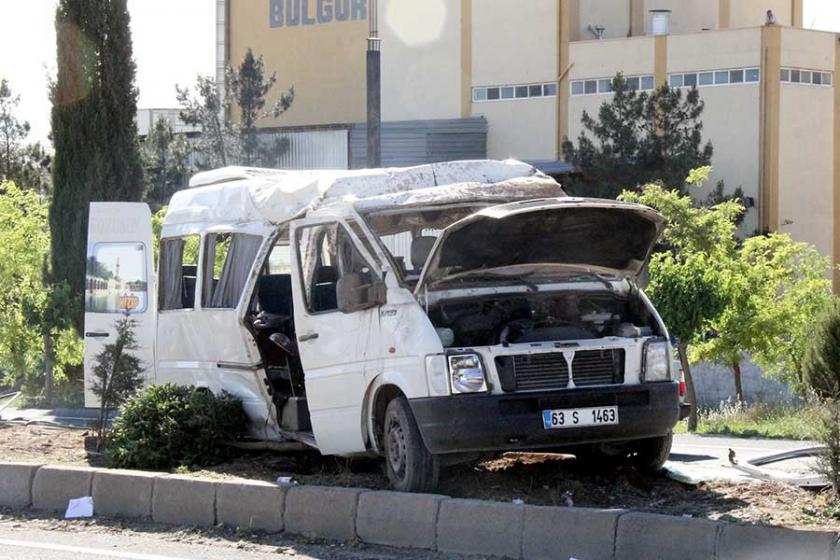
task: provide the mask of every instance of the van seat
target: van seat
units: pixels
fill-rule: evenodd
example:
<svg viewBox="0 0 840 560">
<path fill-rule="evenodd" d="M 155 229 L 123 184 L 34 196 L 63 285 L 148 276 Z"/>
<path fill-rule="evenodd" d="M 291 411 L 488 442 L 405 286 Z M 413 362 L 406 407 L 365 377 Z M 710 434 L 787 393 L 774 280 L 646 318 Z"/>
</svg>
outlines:
<svg viewBox="0 0 840 560">
<path fill-rule="evenodd" d="M 289 317 L 293 316 L 291 274 L 275 274 L 260 276 L 258 283 L 258 301 L 261 309 L 267 313 Z"/>
</svg>

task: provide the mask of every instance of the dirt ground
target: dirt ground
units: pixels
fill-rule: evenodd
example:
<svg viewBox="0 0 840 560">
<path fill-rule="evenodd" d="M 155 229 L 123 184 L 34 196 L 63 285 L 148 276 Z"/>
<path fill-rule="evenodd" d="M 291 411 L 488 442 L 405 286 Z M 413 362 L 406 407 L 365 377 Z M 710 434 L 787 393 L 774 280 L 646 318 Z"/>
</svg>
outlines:
<svg viewBox="0 0 840 560">
<path fill-rule="evenodd" d="M 777 483 L 755 482 L 738 484 L 715 482 L 687 486 L 662 476 L 645 476 L 630 468 L 597 472 L 581 466 L 570 456 L 536 453 L 508 453 L 479 463 L 450 467 L 442 472 L 438 493 L 454 497 L 487 499 L 502 501 L 522 500 L 525 504 L 613 508 L 732 521 L 739 521 L 800 528 L 840 529 L 840 508 L 834 506 L 828 492 L 815 492 Z M 247 452 L 225 463 L 192 473 L 198 476 L 217 478 L 244 478 L 274 481 L 280 476 L 291 476 L 298 484 L 346 486 L 383 489 L 389 485 L 378 462 L 367 460 L 351 461 L 333 458 L 324 458 L 313 452 L 280 453 L 272 452 Z M 85 431 L 38 426 L 0 425 L 0 460 L 98 465 L 97 459 L 89 459 L 83 449 Z"/>
</svg>

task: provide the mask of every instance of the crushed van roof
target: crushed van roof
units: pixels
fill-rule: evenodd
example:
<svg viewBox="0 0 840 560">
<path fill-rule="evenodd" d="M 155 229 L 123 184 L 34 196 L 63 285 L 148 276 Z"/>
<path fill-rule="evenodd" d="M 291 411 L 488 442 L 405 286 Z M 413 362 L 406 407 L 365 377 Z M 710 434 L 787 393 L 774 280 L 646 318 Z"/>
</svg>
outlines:
<svg viewBox="0 0 840 560">
<path fill-rule="evenodd" d="M 284 223 L 324 204 L 346 202 L 366 211 L 393 206 L 452 202 L 506 200 L 565 195 L 557 182 L 529 165 L 515 160 L 471 160 L 430 164 L 413 167 L 360 170 L 292 171 L 253 168 L 231 167 L 199 173 L 190 180 L 190 188 L 178 192 L 172 197 L 163 227 L 195 224 Z"/>
</svg>

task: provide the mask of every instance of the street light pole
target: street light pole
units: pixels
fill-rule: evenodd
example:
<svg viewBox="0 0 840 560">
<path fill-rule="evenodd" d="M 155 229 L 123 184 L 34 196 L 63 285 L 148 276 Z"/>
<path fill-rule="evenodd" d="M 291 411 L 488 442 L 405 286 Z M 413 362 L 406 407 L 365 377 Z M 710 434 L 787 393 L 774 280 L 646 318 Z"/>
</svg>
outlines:
<svg viewBox="0 0 840 560">
<path fill-rule="evenodd" d="M 378 0 L 369 0 L 369 34 L 367 42 L 367 164 L 369 168 L 381 168 L 381 40 L 378 33 Z"/>
</svg>

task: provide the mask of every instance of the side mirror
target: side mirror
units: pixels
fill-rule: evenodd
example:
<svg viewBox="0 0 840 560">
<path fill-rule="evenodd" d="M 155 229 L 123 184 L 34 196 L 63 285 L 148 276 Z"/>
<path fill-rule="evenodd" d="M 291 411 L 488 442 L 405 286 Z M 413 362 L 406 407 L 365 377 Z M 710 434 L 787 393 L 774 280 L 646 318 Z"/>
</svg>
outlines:
<svg viewBox="0 0 840 560">
<path fill-rule="evenodd" d="M 373 279 L 369 273 L 349 273 L 340 278 L 337 283 L 337 298 L 339 312 L 350 313 L 379 306 L 385 304 L 387 290 L 384 281 L 377 279 Z"/>
</svg>

